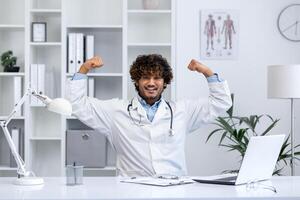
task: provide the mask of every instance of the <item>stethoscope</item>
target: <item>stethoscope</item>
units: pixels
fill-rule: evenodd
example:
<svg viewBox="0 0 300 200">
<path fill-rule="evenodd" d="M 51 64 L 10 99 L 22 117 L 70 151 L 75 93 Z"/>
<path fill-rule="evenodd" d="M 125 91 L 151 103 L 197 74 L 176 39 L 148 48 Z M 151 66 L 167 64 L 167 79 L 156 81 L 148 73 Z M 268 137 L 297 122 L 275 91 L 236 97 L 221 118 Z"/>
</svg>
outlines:
<svg viewBox="0 0 300 200">
<path fill-rule="evenodd" d="M 173 111 L 169 103 L 170 102 L 165 101 L 170 110 L 171 117 L 170 121 L 169 136 L 174 136 L 175 133 L 173 129 Z M 139 115 L 139 122 L 137 123 L 133 118 L 130 111 L 130 107 L 132 107 L 133 98 L 130 103 L 129 105 L 128 103 L 127 110 L 129 115 L 133 123 L 138 126 L 143 126 L 143 124 L 141 124 L 141 115 Z"/>
</svg>

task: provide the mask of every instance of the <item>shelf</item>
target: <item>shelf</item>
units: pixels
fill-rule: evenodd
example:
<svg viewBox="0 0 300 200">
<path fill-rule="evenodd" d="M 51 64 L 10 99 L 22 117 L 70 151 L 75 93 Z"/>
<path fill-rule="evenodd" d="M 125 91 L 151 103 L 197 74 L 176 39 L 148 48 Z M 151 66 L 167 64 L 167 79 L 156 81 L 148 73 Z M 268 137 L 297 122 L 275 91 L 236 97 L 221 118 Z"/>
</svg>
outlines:
<svg viewBox="0 0 300 200">
<path fill-rule="evenodd" d="M 30 42 L 30 45 L 33 46 L 61 46 L 61 42 Z"/>
<path fill-rule="evenodd" d="M 29 139 L 32 141 L 59 141 L 62 139 L 58 137 L 33 137 Z"/>
<path fill-rule="evenodd" d="M 23 116 L 16 116 L 18 117 L 13 117 L 12 120 L 23 120 L 26 118 Z M 6 120 L 8 117 L 9 116 L 0 116 L 0 120 Z"/>
<path fill-rule="evenodd" d="M 5 76 L 3 77 L 8 77 L 21 76 L 25 76 L 25 73 L 23 72 L 0 72 L 0 77 Z"/>
<path fill-rule="evenodd" d="M 88 73 L 87 76 L 90 77 L 121 77 L 124 75 L 121 73 Z M 66 75 L 69 77 L 75 75 L 72 73 L 67 73 Z"/>
<path fill-rule="evenodd" d="M 121 25 L 91 25 L 83 24 L 81 25 L 69 25 L 66 27 L 70 29 L 73 28 L 81 28 L 85 29 L 86 28 L 101 29 L 121 29 L 124 27 Z"/>
<path fill-rule="evenodd" d="M 5 166 L 0 166 L 0 171 L 16 171 L 17 169 L 18 168 Z"/>
<path fill-rule="evenodd" d="M 70 119 L 78 119 L 74 116 L 67 116 L 66 118 L 67 120 Z"/>
<path fill-rule="evenodd" d="M 42 14 L 61 14 L 61 9 L 31 9 L 30 11 L 31 13 Z"/>
<path fill-rule="evenodd" d="M 127 11 L 129 15 L 130 14 L 171 14 L 171 10 L 142 10 L 136 9 L 138 10 L 129 10 Z"/>
<path fill-rule="evenodd" d="M 0 30 L 22 30 L 26 27 L 24 25 L 12 24 L 0 24 Z"/>
<path fill-rule="evenodd" d="M 161 47 L 159 46 L 166 47 L 171 47 L 171 43 L 128 43 L 128 47 Z"/>
</svg>

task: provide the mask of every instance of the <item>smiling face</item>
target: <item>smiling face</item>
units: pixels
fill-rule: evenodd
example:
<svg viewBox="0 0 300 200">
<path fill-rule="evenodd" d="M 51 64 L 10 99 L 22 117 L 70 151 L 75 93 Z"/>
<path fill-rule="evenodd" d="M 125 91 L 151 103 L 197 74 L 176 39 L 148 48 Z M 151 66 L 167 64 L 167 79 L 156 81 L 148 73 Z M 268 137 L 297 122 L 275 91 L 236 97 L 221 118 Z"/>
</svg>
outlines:
<svg viewBox="0 0 300 200">
<path fill-rule="evenodd" d="M 143 75 L 136 84 L 138 88 L 139 94 L 150 106 L 160 99 L 162 93 L 165 87 L 164 80 L 158 73 L 156 74 Z"/>
<path fill-rule="evenodd" d="M 161 95 L 163 91 L 171 81 L 173 77 L 172 69 L 165 58 L 158 54 L 149 54 L 147 55 L 139 55 L 133 63 L 130 68 L 130 73 L 132 81 L 134 82 L 135 88 L 139 94 L 147 103 L 151 105 L 161 98 Z"/>
</svg>

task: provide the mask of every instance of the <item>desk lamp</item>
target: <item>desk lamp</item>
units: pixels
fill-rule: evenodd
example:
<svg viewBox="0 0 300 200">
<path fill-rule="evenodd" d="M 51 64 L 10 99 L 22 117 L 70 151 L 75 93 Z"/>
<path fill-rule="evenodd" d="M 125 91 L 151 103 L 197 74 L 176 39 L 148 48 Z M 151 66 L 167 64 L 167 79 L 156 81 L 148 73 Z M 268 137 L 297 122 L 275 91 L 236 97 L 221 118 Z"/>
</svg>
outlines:
<svg viewBox="0 0 300 200">
<path fill-rule="evenodd" d="M 37 177 L 35 175 L 32 171 L 27 171 L 25 163 L 17 151 L 10 134 L 8 129 L 7 126 L 12 119 L 16 112 L 20 109 L 22 105 L 26 100 L 27 96 L 31 96 L 30 95 L 35 97 L 44 103 L 49 111 L 58 113 L 63 115 L 67 115 L 70 116 L 72 112 L 72 107 L 70 103 L 66 100 L 62 98 L 50 99 L 49 97 L 39 94 L 34 90 L 30 88 L 28 88 L 26 92 L 16 105 L 15 105 L 13 110 L 8 116 L 6 120 L 0 120 L 0 125 L 3 131 L 17 165 L 17 169 L 18 177 L 14 182 L 14 184 L 19 185 L 40 185 L 44 183 L 44 182 L 43 178 Z"/>
<path fill-rule="evenodd" d="M 294 105 L 294 99 L 299 98 L 300 98 L 300 65 L 271 65 L 273 66 L 268 66 L 268 96 L 269 98 L 273 98 L 290 99 L 291 103 L 291 124 L 290 128 L 291 134 L 291 170 L 291 175 L 293 176 L 295 175 L 294 166 L 295 168 L 294 161 L 295 157 L 294 156 Z"/>
</svg>

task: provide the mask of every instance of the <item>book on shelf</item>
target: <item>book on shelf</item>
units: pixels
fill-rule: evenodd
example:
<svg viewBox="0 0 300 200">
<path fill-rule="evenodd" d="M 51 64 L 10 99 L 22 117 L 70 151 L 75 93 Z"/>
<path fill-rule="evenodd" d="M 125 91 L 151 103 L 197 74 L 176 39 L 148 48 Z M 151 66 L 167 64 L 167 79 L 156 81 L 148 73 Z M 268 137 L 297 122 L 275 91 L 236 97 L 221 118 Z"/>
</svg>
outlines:
<svg viewBox="0 0 300 200">
<path fill-rule="evenodd" d="M 18 76 L 17 76 L 13 78 L 14 84 L 13 83 L 14 87 L 13 91 L 14 93 L 14 105 L 15 105 L 19 102 L 22 97 L 22 77 Z M 22 116 L 22 108 L 24 107 L 21 107 L 15 114 L 16 117 Z"/>
<path fill-rule="evenodd" d="M 76 47 L 76 33 L 69 33 L 68 36 L 68 71 L 69 73 L 73 73 L 77 72 L 74 70 L 76 70 L 75 63 Z"/>
<path fill-rule="evenodd" d="M 95 78 L 93 77 L 88 77 L 88 96 L 90 97 L 94 97 L 95 96 L 94 93 L 94 89 L 95 85 L 94 87 L 95 82 Z"/>
<path fill-rule="evenodd" d="M 86 35 L 85 40 L 85 60 L 89 59 L 93 57 L 94 57 L 94 35 Z"/>
<path fill-rule="evenodd" d="M 67 55 L 68 63 L 68 67 L 67 69 L 68 73 L 76 73 L 84 62 L 84 61 L 93 57 L 94 55 L 94 42 L 95 38 L 94 35 L 85 35 L 82 33 L 69 33 L 68 36 L 68 45 L 67 43 L 68 50 L 67 48 L 68 56 Z"/>
<path fill-rule="evenodd" d="M 77 33 L 76 36 L 76 62 L 75 60 L 76 64 L 76 70 L 75 72 L 79 71 L 80 68 L 84 61 L 84 34 L 82 33 Z"/>
<path fill-rule="evenodd" d="M 30 87 L 33 89 L 39 94 L 45 95 L 45 64 L 31 64 L 30 69 Z M 44 106 L 44 104 L 35 97 L 31 96 L 30 99 L 30 105 L 33 106 Z"/>
</svg>

